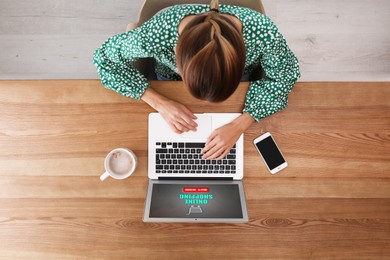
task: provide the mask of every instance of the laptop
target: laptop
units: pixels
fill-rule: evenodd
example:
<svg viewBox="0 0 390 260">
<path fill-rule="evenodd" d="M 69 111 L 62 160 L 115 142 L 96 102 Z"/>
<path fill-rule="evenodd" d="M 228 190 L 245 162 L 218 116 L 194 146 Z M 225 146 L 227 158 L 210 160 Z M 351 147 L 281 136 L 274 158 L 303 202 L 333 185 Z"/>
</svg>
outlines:
<svg viewBox="0 0 390 260">
<path fill-rule="evenodd" d="M 181 134 L 175 134 L 159 113 L 150 113 L 148 129 L 148 174 L 149 180 L 145 204 L 143 222 L 248 222 L 248 216 L 244 188 L 242 181 L 243 175 L 243 135 L 241 135 L 237 142 L 224 159 L 220 160 L 203 160 L 200 153 L 207 139 L 214 130 L 230 122 L 242 114 L 238 113 L 210 113 L 196 114 L 198 127 L 196 132 L 191 131 Z"/>
</svg>

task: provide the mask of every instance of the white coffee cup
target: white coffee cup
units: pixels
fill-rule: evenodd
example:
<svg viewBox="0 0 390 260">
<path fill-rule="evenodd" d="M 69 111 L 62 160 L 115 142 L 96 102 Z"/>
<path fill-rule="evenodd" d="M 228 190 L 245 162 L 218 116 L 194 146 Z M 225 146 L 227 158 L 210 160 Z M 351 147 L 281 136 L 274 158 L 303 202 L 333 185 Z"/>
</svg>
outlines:
<svg viewBox="0 0 390 260">
<path fill-rule="evenodd" d="M 116 148 L 108 153 L 104 161 L 104 165 L 106 172 L 100 176 L 101 181 L 104 181 L 107 177 L 111 176 L 112 178 L 120 180 L 128 177 L 135 171 L 137 164 L 137 158 L 135 154 L 131 150 L 124 148 Z"/>
</svg>

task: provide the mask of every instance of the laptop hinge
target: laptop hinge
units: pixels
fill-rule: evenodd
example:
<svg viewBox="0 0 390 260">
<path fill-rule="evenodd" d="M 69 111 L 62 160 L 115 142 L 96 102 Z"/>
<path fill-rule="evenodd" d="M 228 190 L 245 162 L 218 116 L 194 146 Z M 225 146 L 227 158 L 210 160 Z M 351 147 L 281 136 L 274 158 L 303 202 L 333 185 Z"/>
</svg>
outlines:
<svg viewBox="0 0 390 260">
<path fill-rule="evenodd" d="M 160 177 L 157 179 L 162 180 L 197 180 L 204 180 L 211 181 L 209 180 L 226 181 L 232 181 L 233 179 L 233 177 Z"/>
</svg>

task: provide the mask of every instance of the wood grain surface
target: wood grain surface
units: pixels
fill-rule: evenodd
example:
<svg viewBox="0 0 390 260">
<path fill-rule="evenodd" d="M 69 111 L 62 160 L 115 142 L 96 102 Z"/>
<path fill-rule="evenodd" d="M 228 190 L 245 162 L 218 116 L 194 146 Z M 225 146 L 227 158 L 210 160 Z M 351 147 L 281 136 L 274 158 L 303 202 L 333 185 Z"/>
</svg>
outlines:
<svg viewBox="0 0 390 260">
<path fill-rule="evenodd" d="M 141 101 L 131 100 L 104 88 L 95 80 L 63 81 L 0 81 L 0 259 L 250 259 L 390 259 L 390 83 L 357 83 L 298 83 L 289 97 L 289 108 L 255 124 L 245 134 L 245 168 L 244 179 L 250 222 L 243 224 L 210 224 L 142 223 L 147 181 L 147 113 L 154 111 Z M 230 99 L 220 104 L 213 104 L 193 99 L 180 82 L 151 82 L 155 90 L 186 105 L 194 112 L 241 112 L 248 85 L 244 82 Z M 104 171 L 103 162 L 106 154 L 115 147 L 127 147 L 135 151 L 140 164 L 132 176 L 122 181 L 108 179 L 102 183 L 98 176 Z M 290 165 L 276 176 L 270 174 L 252 144 L 253 139 L 265 131 L 271 131 Z"/>
</svg>

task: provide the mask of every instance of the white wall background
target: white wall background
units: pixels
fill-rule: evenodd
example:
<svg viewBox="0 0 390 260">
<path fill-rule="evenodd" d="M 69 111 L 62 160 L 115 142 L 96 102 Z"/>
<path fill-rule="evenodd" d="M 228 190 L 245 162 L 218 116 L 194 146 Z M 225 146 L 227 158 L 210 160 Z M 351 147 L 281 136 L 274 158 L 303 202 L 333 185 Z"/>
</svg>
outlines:
<svg viewBox="0 0 390 260">
<path fill-rule="evenodd" d="M 98 79 L 97 74 L 91 60 L 93 52 L 110 36 L 124 31 L 128 22 L 135 21 L 143 0 L 0 0 L 0 79 Z M 301 63 L 302 77 L 299 81 L 390 81 L 390 0 L 263 0 L 266 13 L 277 25 Z"/>
</svg>

